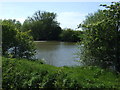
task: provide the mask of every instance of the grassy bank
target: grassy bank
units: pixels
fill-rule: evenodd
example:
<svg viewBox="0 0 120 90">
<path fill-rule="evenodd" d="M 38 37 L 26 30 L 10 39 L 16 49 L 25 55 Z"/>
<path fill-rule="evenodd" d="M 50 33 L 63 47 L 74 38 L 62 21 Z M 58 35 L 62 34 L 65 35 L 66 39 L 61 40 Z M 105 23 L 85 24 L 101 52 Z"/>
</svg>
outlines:
<svg viewBox="0 0 120 90">
<path fill-rule="evenodd" d="M 120 75 L 117 75 L 113 72 L 107 71 L 109 70 L 104 70 L 100 68 L 96 67 L 57 67 L 49 65 L 43 64 L 42 65 L 40 61 L 30 61 L 23 59 L 20 60 L 16 59 L 12 59 L 4 58 L 2 59 L 3 63 L 3 89 L 16 88 L 77 88 L 75 89 L 80 88 L 116 88 L 120 89 Z"/>
</svg>

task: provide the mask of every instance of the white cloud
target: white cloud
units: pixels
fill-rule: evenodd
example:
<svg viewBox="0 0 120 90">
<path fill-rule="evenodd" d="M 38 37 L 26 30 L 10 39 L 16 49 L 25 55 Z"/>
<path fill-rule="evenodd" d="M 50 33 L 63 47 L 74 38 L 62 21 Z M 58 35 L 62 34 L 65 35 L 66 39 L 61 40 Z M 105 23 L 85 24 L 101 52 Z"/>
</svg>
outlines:
<svg viewBox="0 0 120 90">
<path fill-rule="evenodd" d="M 74 29 L 78 27 L 76 26 L 79 25 L 84 19 L 86 15 L 87 14 L 85 14 L 78 12 L 61 12 L 63 13 L 59 13 L 57 19 L 58 22 L 60 22 L 60 26 L 63 28 L 70 28 Z"/>
<path fill-rule="evenodd" d="M 25 20 L 25 18 L 16 18 L 16 20 L 20 21 L 22 24 Z"/>
<path fill-rule="evenodd" d="M 21 22 L 23 25 L 23 23 L 25 20 L 25 18 L 10 18 L 12 19 L 16 19 L 16 20 Z"/>
</svg>

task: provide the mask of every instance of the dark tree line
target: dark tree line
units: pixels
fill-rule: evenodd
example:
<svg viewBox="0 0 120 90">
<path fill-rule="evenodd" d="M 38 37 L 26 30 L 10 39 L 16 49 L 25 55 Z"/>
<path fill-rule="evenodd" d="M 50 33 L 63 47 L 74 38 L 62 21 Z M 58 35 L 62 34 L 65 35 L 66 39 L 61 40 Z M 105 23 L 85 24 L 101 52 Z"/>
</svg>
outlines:
<svg viewBox="0 0 120 90">
<path fill-rule="evenodd" d="M 55 13 L 45 12 L 43 12 L 39 11 L 35 13 L 32 17 L 28 17 L 28 20 L 27 18 L 23 25 L 23 29 L 24 31 L 29 30 L 31 30 L 31 35 L 33 36 L 34 40 L 59 40 L 59 36 L 61 32 L 62 31 L 60 26 L 59 25 L 59 24 L 56 20 L 56 15 Z"/>
<path fill-rule="evenodd" d="M 80 41 L 80 38 L 79 37 L 81 33 L 79 32 L 81 31 L 75 31 L 71 29 L 64 30 L 64 29 L 62 30 L 59 23 L 56 20 L 56 15 L 55 13 L 45 12 L 37 11 L 39 12 L 34 13 L 34 14 L 32 17 L 28 17 L 28 19 L 26 19 L 23 25 L 22 29 L 23 31 L 30 30 L 31 30 L 31 35 L 33 36 L 34 40 L 39 40 L 37 41 L 44 40 L 51 40 L 64 41 L 73 42 Z"/>
<path fill-rule="evenodd" d="M 77 42 L 81 41 L 81 39 L 82 31 L 77 31 L 70 29 L 63 29 L 60 35 L 60 40 L 62 41 L 73 42 Z"/>
</svg>

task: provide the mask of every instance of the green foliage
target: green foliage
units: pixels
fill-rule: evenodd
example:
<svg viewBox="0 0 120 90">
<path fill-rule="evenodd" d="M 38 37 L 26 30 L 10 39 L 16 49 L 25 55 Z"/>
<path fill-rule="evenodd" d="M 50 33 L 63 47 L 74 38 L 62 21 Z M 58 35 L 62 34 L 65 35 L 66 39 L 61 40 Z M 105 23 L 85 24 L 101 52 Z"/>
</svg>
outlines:
<svg viewBox="0 0 120 90">
<path fill-rule="evenodd" d="M 34 16 L 30 17 L 27 18 L 29 19 L 26 19 L 23 25 L 22 29 L 23 31 L 30 30 L 31 30 L 31 35 L 33 36 L 34 40 L 59 40 L 59 34 L 61 33 L 61 29 L 58 22 L 56 20 L 56 15 L 55 13 L 45 12 L 41 12 L 39 11 L 35 13 Z"/>
<path fill-rule="evenodd" d="M 62 31 L 60 35 L 61 42 L 62 41 L 75 42 L 80 41 L 81 37 L 80 39 L 80 35 L 83 33 L 80 31 L 75 31 L 71 29 L 66 29 Z"/>
<path fill-rule="evenodd" d="M 15 27 L 19 30 L 20 30 L 22 25 L 21 24 L 20 22 L 15 20 L 16 19 L 7 19 L 9 20 L 4 19 L 6 20 L 1 20 L 1 23 L 4 23 L 9 24 Z"/>
<path fill-rule="evenodd" d="M 2 54 L 6 56 L 20 58 L 31 58 L 32 54 L 33 56 L 35 52 L 34 44 L 33 41 L 32 36 L 29 35 L 29 32 L 21 32 L 20 29 L 22 27 L 17 26 L 20 24 L 16 24 L 11 20 L 3 20 L 1 24 L 2 24 Z"/>
<path fill-rule="evenodd" d="M 88 14 L 86 17 L 87 18 L 83 21 L 84 25 L 93 24 L 101 21 L 106 18 L 107 18 L 107 17 L 102 10 L 98 10 L 97 12 Z"/>
<path fill-rule="evenodd" d="M 3 57 L 3 78 L 2 85 L 3 83 L 3 89 L 10 89 L 25 88 L 29 88 L 33 89 L 38 88 L 72 88 L 76 89 L 87 88 L 109 88 L 120 89 L 120 75 L 117 75 L 113 72 L 108 71 L 110 70 L 105 70 L 98 67 L 88 66 L 90 67 L 78 67 L 80 66 L 72 67 L 57 67 L 45 64 L 40 64 L 39 62 L 41 61 L 33 61 L 22 59 L 21 59 L 5 58 Z"/>
<path fill-rule="evenodd" d="M 120 18 L 117 16 L 120 16 L 120 9 L 119 5 L 120 3 L 116 3 L 110 6 L 107 6 L 108 9 L 101 11 L 100 10 L 97 12 L 91 15 L 88 15 L 86 19 L 81 26 L 82 27 L 84 31 L 84 35 L 82 43 L 83 44 L 81 50 L 81 56 L 80 58 L 82 63 L 86 64 L 87 65 L 97 65 L 105 68 L 110 66 L 115 67 L 113 66 L 117 67 L 115 68 L 118 72 L 120 69 L 120 68 L 118 69 L 116 68 L 120 67 L 120 62 L 119 64 L 120 56 L 120 45 L 119 47 L 120 41 L 120 31 L 118 30 L 119 24 L 119 22 Z M 115 9 L 110 9 L 112 8 L 114 8 Z"/>
</svg>

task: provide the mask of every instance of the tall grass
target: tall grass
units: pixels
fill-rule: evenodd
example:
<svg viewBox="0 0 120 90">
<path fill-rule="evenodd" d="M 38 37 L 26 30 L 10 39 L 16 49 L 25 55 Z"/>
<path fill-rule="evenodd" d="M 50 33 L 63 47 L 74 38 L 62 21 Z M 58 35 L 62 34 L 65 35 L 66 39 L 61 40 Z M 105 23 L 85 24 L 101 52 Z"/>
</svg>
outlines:
<svg viewBox="0 0 120 90">
<path fill-rule="evenodd" d="M 76 88 L 74 89 L 83 88 L 115 88 L 120 89 L 120 75 L 117 75 L 113 72 L 111 72 L 107 70 L 102 69 L 98 67 L 91 67 L 93 66 L 85 67 L 57 67 L 45 64 L 42 64 L 38 61 L 31 61 L 24 59 L 20 59 L 4 58 L 4 57 L 2 58 L 3 64 L 3 89 L 7 89 L 14 88 L 14 89 L 21 88 Z"/>
</svg>

